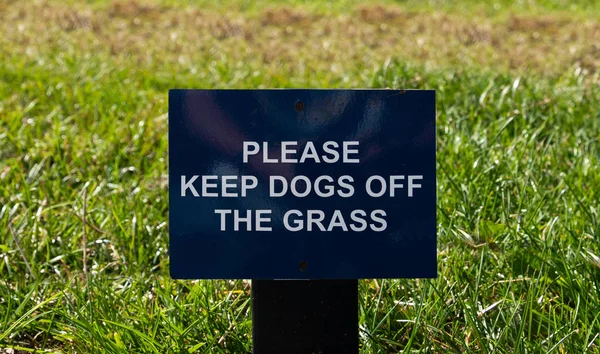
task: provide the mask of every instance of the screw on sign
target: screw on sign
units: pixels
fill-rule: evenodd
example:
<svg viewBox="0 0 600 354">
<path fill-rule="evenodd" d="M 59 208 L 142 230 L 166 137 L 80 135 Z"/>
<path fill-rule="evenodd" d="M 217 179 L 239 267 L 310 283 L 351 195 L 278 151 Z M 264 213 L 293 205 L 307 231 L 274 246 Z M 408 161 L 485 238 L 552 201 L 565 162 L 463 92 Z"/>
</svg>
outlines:
<svg viewBox="0 0 600 354">
<path fill-rule="evenodd" d="M 357 278 L 429 278 L 436 275 L 435 93 L 430 91 L 358 90 L 171 90 L 169 94 L 169 205 L 171 276 L 180 279 L 252 279 L 253 321 L 253 349 L 255 353 L 358 353 Z"/>
</svg>

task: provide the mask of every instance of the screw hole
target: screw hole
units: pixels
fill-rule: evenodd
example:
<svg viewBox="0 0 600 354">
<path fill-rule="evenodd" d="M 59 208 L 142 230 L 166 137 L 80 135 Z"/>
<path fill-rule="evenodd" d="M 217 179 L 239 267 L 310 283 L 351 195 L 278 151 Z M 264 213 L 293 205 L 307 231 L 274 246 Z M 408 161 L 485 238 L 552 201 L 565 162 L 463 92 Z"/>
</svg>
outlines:
<svg viewBox="0 0 600 354">
<path fill-rule="evenodd" d="M 299 267 L 300 271 L 305 271 L 307 269 L 308 265 L 306 261 L 300 261 L 299 263 Z"/>
<path fill-rule="evenodd" d="M 304 106 L 304 103 L 301 101 L 297 101 L 295 105 L 295 109 L 299 112 L 303 110 Z"/>
</svg>

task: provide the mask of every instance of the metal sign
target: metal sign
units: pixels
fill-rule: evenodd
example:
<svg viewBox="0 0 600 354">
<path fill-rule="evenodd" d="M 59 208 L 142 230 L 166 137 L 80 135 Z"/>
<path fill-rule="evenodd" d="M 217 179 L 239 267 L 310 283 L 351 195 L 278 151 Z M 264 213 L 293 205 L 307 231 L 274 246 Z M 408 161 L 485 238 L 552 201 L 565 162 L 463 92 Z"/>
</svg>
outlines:
<svg viewBox="0 0 600 354">
<path fill-rule="evenodd" d="M 435 91 L 361 90 L 303 90 L 170 90 L 169 96 L 169 213 L 171 274 L 173 278 L 196 279 L 348 279 L 373 278 L 427 278 L 436 276 Z"/>
</svg>

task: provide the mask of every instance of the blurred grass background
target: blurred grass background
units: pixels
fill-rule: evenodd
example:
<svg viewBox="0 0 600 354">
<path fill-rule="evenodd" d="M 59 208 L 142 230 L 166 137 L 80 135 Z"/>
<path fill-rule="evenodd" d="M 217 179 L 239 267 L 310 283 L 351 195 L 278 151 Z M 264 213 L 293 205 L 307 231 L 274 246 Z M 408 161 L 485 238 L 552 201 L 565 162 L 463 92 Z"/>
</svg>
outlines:
<svg viewBox="0 0 600 354">
<path fill-rule="evenodd" d="M 438 101 L 438 278 L 434 280 L 368 280 L 359 282 L 361 353 L 432 352 L 520 352 L 598 353 L 600 342 L 600 143 L 600 3 L 595 1 L 428 1 L 306 1 L 277 2 L 272 0 L 219 2 L 162 0 L 26 1 L 4 0 L 0 2 L 0 348 L 0 352 L 110 353 L 131 352 L 249 353 L 252 347 L 248 281 L 171 281 L 168 275 L 167 176 L 167 92 L 168 88 L 369 87 L 436 89 Z"/>
</svg>

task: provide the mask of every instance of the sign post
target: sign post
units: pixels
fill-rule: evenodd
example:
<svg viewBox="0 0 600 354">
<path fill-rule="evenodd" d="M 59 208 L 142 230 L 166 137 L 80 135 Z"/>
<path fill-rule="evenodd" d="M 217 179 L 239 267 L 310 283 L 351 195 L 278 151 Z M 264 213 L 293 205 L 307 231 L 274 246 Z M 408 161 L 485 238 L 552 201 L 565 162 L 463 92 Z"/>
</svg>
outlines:
<svg viewBox="0 0 600 354">
<path fill-rule="evenodd" d="M 436 275 L 435 91 L 361 90 L 170 90 L 169 95 L 169 189 L 170 257 L 172 277 L 180 279 L 252 279 L 254 352 L 258 354 L 275 353 L 356 353 L 358 349 L 357 278 L 430 278 Z"/>
<path fill-rule="evenodd" d="M 358 353 L 359 346 L 358 333 L 358 280 L 252 280 L 253 335 L 253 354 L 314 353 L 342 353 L 351 354 Z"/>
</svg>

